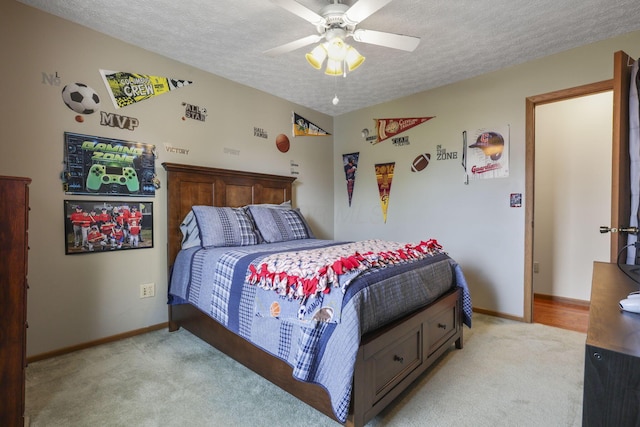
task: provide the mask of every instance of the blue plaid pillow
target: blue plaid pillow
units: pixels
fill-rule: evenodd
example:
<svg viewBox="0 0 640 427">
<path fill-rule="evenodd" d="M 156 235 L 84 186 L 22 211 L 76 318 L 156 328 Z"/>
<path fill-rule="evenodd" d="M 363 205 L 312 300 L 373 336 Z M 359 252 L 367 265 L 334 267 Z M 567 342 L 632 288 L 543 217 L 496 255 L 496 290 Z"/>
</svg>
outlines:
<svg viewBox="0 0 640 427">
<path fill-rule="evenodd" d="M 313 234 L 301 213 L 298 209 L 292 209 L 274 208 L 255 205 L 251 205 L 247 207 L 254 220 L 258 230 L 265 242 L 270 243 L 301 239 L 314 238 Z"/>
<path fill-rule="evenodd" d="M 193 206 L 192 209 L 196 218 L 202 247 L 248 246 L 257 244 L 259 240 L 258 234 L 256 232 L 253 221 L 244 209 L 240 208 L 201 206 Z"/>
</svg>

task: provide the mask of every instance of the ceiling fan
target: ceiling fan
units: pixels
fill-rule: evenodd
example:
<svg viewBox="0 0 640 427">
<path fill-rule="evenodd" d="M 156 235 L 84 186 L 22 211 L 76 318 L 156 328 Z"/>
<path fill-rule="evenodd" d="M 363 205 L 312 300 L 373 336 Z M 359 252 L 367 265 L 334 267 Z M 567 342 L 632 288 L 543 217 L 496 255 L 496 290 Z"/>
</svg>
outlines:
<svg viewBox="0 0 640 427">
<path fill-rule="evenodd" d="M 361 64 L 364 58 L 351 47 L 344 42 L 347 37 L 351 37 L 356 41 L 412 52 L 420 42 L 420 38 L 411 36 L 371 30 L 356 28 L 359 23 L 392 1 L 393 0 L 359 0 L 350 7 L 336 0 L 324 7 L 317 13 L 294 0 L 271 0 L 272 2 L 316 26 L 317 33 L 268 50 L 263 53 L 269 56 L 275 56 L 290 52 L 325 39 L 327 43 L 320 45 L 305 57 L 318 70 L 327 55 L 330 60 L 344 60 L 347 55 L 355 56 L 349 63 L 349 72 Z M 328 62 L 326 74 L 342 74 L 342 68 L 338 72 L 333 69 L 329 70 L 331 64 Z M 334 54 L 339 50 L 342 54 Z"/>
</svg>

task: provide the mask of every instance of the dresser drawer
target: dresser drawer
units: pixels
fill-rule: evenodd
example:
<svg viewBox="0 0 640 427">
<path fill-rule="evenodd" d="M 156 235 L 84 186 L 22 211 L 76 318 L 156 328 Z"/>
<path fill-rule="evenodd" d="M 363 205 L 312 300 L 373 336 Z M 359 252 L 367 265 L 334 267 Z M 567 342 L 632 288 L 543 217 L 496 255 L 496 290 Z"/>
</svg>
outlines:
<svg viewBox="0 0 640 427">
<path fill-rule="evenodd" d="M 426 335 L 427 357 L 435 351 L 451 337 L 456 333 L 459 327 L 458 320 L 457 305 L 445 307 L 440 311 L 436 313 L 433 317 L 429 318 L 425 324 Z"/>
<path fill-rule="evenodd" d="M 366 362 L 369 366 L 369 371 L 373 380 L 372 389 L 375 401 L 382 397 L 397 384 L 409 375 L 409 374 L 422 364 L 422 359 L 423 330 L 421 323 L 417 325 L 400 338 L 386 346 L 369 357 Z"/>
</svg>

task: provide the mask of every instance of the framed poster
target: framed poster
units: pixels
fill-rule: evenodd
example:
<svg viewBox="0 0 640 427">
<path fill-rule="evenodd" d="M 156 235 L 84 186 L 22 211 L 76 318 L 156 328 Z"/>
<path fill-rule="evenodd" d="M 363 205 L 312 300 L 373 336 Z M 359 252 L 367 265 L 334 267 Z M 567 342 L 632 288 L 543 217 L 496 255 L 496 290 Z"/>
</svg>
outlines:
<svg viewBox="0 0 640 427">
<path fill-rule="evenodd" d="M 65 170 L 64 177 L 66 194 L 120 196 L 155 196 L 155 146 L 136 142 L 65 132 L 64 137 L 64 158 Z"/>
<path fill-rule="evenodd" d="M 123 250 L 153 248 L 153 202 L 108 201 L 64 200 L 65 234 L 65 255 L 99 252 L 100 253 Z"/>
</svg>

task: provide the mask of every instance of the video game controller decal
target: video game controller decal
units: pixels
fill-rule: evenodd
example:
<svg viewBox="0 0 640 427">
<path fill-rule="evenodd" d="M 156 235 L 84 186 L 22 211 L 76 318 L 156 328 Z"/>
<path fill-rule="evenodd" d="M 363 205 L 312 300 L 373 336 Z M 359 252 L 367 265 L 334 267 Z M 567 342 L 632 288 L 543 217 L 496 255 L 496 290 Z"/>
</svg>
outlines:
<svg viewBox="0 0 640 427">
<path fill-rule="evenodd" d="M 64 136 L 65 144 L 65 170 L 63 174 L 66 180 L 64 188 L 67 194 L 103 195 L 118 195 L 155 196 L 155 192 L 158 187 L 154 184 L 155 170 L 155 146 L 141 143 L 87 135 L 65 132 Z"/>
<path fill-rule="evenodd" d="M 134 169 L 130 167 L 107 166 L 99 164 L 94 164 L 90 169 L 87 178 L 86 186 L 88 190 L 96 192 L 101 189 L 102 185 L 108 184 L 125 185 L 130 193 L 138 192 L 140 187 L 137 175 Z"/>
</svg>

